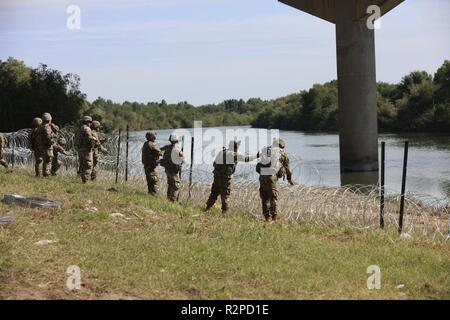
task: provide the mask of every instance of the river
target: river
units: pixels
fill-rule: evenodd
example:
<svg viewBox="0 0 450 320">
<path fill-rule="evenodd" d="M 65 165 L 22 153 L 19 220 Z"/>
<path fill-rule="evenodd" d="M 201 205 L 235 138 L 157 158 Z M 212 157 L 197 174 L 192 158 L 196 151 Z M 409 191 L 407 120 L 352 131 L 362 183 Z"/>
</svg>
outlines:
<svg viewBox="0 0 450 320">
<path fill-rule="evenodd" d="M 380 134 L 379 141 L 386 141 L 386 188 L 389 193 L 400 193 L 401 187 L 404 141 L 408 140 L 410 144 L 407 180 L 407 192 L 414 194 L 425 195 L 442 199 L 448 202 L 450 198 L 450 136 L 425 134 L 410 134 L 406 135 L 392 134 Z M 294 179 L 298 182 L 310 186 L 341 186 L 341 179 L 339 161 L 339 136 L 334 133 L 311 133 L 279 130 L 279 134 L 286 142 L 286 151 L 292 158 Z M 203 128 L 202 136 L 203 143 L 200 147 L 196 144 L 196 150 L 203 150 L 203 161 L 195 166 L 207 172 L 212 170 L 211 164 L 215 154 L 229 138 L 216 139 L 215 143 L 207 141 L 221 133 L 232 132 L 237 129 L 249 130 L 249 127 L 219 127 L 215 128 Z M 246 137 L 239 132 L 235 135 L 243 141 L 242 152 L 255 153 L 267 144 L 265 140 L 251 135 Z M 131 132 L 130 155 L 131 163 L 140 163 L 140 149 L 145 136 L 145 131 Z M 239 164 L 237 174 L 248 171 L 254 174 L 244 176 L 249 179 L 256 179 L 254 164 Z M 161 144 L 166 144 L 169 136 L 173 130 L 157 130 L 158 140 Z M 186 158 L 190 159 L 190 142 L 186 138 L 185 147 Z M 211 180 L 210 176 L 201 176 L 196 176 L 197 180 Z M 186 133 L 180 132 L 186 137 L 188 133 L 193 134 L 194 129 L 183 129 Z"/>
</svg>

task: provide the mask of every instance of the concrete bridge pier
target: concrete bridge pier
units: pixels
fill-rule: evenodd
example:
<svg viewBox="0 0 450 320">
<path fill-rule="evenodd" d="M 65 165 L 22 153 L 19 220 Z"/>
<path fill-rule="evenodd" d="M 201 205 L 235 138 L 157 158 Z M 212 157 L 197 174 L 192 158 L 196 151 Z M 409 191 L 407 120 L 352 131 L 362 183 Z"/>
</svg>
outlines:
<svg viewBox="0 0 450 320">
<path fill-rule="evenodd" d="M 405 0 L 278 0 L 281 2 L 332 23 L 336 26 L 337 65 L 339 100 L 340 160 L 341 184 L 376 184 L 378 179 L 378 139 L 376 93 L 376 74 L 374 28 L 368 26 L 368 20 L 373 21 L 374 14 L 373 9 L 377 8 L 379 12 L 378 18 L 390 11 Z"/>
<path fill-rule="evenodd" d="M 369 29 L 366 25 L 366 19 L 355 20 L 352 8 L 352 1 L 336 1 L 336 33 L 338 88 L 339 100 L 340 154 L 340 163 L 341 173 L 352 172 L 363 172 L 378 171 L 378 139 L 376 93 L 375 41 L 374 36 L 374 30 Z"/>
</svg>

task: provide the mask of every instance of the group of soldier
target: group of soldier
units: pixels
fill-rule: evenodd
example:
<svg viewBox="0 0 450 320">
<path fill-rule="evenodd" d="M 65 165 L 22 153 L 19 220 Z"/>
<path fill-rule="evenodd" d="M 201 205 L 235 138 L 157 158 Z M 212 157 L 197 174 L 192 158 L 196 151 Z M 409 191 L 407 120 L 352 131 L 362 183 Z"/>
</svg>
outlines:
<svg viewBox="0 0 450 320">
<path fill-rule="evenodd" d="M 279 179 L 286 177 L 289 183 L 293 186 L 292 176 L 289 163 L 289 159 L 285 152 L 285 142 L 281 139 L 276 139 L 272 145 L 265 148 L 256 155 L 243 155 L 238 152 L 240 141 L 231 140 L 228 147 L 219 152 L 213 164 L 213 171 L 214 179 L 204 212 L 208 212 L 214 205 L 220 195 L 222 204 L 221 209 L 224 214 L 230 209 L 228 204 L 231 191 L 231 181 L 238 162 L 249 162 L 261 157 L 256 167 L 259 176 L 260 187 L 259 191 L 262 205 L 262 211 L 266 221 L 276 221 L 278 217 L 277 203 L 278 199 L 278 191 L 277 184 Z M 156 195 L 158 191 L 159 179 L 158 165 L 164 167 L 167 178 L 167 198 L 171 201 L 177 201 L 181 184 L 181 169 L 184 162 L 183 151 L 178 147 L 179 137 L 173 134 L 169 138 L 170 144 L 160 148 L 156 141 L 156 134 L 153 130 L 146 134 L 146 141 L 142 148 L 142 161 L 145 172 L 149 194 Z"/>
<path fill-rule="evenodd" d="M 226 213 L 229 209 L 228 203 L 231 192 L 231 181 L 238 162 L 250 162 L 256 159 L 260 158 L 255 170 L 260 174 L 259 181 L 260 185 L 259 192 L 261 200 L 263 214 L 266 221 L 276 221 L 278 217 L 277 207 L 278 197 L 277 183 L 280 178 L 287 178 L 288 183 L 293 184 L 289 161 L 285 151 L 285 142 L 281 139 L 276 139 L 271 146 L 264 148 L 262 152 L 255 155 L 243 155 L 238 152 L 240 142 L 234 140 L 230 142 L 228 147 L 219 152 L 213 164 L 213 171 L 214 179 L 204 212 L 210 211 L 220 195 L 222 212 Z M 146 141 L 142 148 L 142 158 L 149 194 L 154 195 L 158 194 L 159 180 L 158 166 L 163 166 L 167 177 L 167 200 L 174 202 L 178 200 L 181 187 L 181 171 L 184 160 L 183 151 L 179 146 L 180 138 L 173 133 L 169 138 L 169 144 L 160 148 L 156 140 L 156 132 L 152 131 L 146 133 Z M 52 116 L 48 113 L 44 113 L 42 117 L 33 119 L 30 137 L 30 142 L 35 158 L 35 173 L 37 177 L 56 175 L 62 164 L 58 158 L 59 154 L 72 155 L 65 148 L 66 142 L 64 138 L 58 137 L 59 129 L 52 121 Z M 96 180 L 99 154 L 108 152 L 99 137 L 100 122 L 94 120 L 89 116 L 83 116 L 82 124 L 74 136 L 74 146 L 78 153 L 79 166 L 78 174 L 84 184 L 89 180 Z M 7 164 L 3 158 L 4 137 L 0 133 L 0 165 L 7 167 Z"/>
<path fill-rule="evenodd" d="M 59 159 L 59 154 L 70 156 L 73 154 L 65 150 L 66 140 L 62 137 L 58 138 L 59 132 L 59 127 L 52 122 L 52 116 L 48 113 L 44 113 L 42 118 L 34 118 L 32 122 L 32 127 L 30 135 L 30 143 L 35 159 L 35 175 L 38 177 L 47 177 L 51 175 L 55 176 L 61 167 L 62 163 Z M 98 135 L 101 125 L 99 121 L 93 121 L 91 117 L 85 116 L 82 120 L 82 125 L 75 135 L 74 140 L 74 146 L 78 152 L 79 166 L 78 173 L 85 184 L 89 179 L 94 180 L 97 178 L 97 168 L 99 152 L 107 152 L 106 148 L 103 147 Z"/>
</svg>

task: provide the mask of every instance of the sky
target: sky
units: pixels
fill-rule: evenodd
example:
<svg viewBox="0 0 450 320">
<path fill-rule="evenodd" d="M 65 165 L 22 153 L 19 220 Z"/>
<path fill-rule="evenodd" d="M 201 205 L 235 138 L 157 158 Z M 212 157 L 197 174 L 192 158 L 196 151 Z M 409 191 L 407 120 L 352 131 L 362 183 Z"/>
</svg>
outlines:
<svg viewBox="0 0 450 320">
<path fill-rule="evenodd" d="M 75 73 L 81 77 L 81 88 L 91 102 L 100 96 L 117 102 L 130 101 L 144 102 L 165 100 L 170 103 L 187 101 L 195 105 L 220 102 L 226 99 L 259 97 L 271 99 L 310 88 L 314 84 L 336 79 L 336 54 L 334 25 L 273 0 L 0 0 L 0 61 L 11 56 L 24 61 L 28 66 L 36 67 L 42 62 L 65 73 Z M 376 31 L 377 81 L 398 82 L 406 74 L 414 70 L 424 70 L 433 74 L 445 59 L 450 59 L 450 0 L 408 0 L 382 18 L 381 29 Z M 69 30 L 66 23 L 70 15 L 66 12 L 69 5 L 78 5 L 81 11 L 81 29 Z"/>
</svg>

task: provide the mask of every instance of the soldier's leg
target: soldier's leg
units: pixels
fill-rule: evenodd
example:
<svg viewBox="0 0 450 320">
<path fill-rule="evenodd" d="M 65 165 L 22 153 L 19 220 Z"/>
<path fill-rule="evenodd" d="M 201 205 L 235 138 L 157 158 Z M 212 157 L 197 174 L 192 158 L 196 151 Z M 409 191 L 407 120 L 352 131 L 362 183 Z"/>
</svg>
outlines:
<svg viewBox="0 0 450 320">
<path fill-rule="evenodd" d="M 180 190 L 182 185 L 181 179 L 179 173 L 175 173 L 174 176 L 173 194 L 173 198 L 175 202 L 178 199 Z"/>
<path fill-rule="evenodd" d="M 158 193 L 159 185 L 159 176 L 157 172 L 153 172 L 150 177 L 151 183 L 150 187 L 151 187 L 149 191 L 150 194 L 155 195 Z"/>
<path fill-rule="evenodd" d="M 82 172 L 83 172 L 86 170 L 84 169 L 85 165 L 83 156 L 83 152 L 79 151 L 78 154 L 78 161 L 79 165 L 77 175 L 78 173 L 78 176 L 82 177 Z"/>
<path fill-rule="evenodd" d="M 58 171 L 60 168 L 62 164 L 63 163 L 54 157 L 52 160 L 51 169 L 51 175 L 56 176 Z"/>
<path fill-rule="evenodd" d="M 222 212 L 225 213 L 228 211 L 229 207 L 228 202 L 231 192 L 231 180 L 227 178 L 222 178 L 220 185 L 222 208 Z"/>
<path fill-rule="evenodd" d="M 1 147 L 0 145 L 0 165 L 4 166 L 6 169 L 8 166 L 8 165 L 4 158 L 3 149 L 2 145 Z"/>
<path fill-rule="evenodd" d="M 156 195 L 158 191 L 158 187 L 159 177 L 158 172 L 157 172 L 151 168 L 146 168 L 144 169 L 145 171 L 146 179 L 147 183 L 148 193 L 152 195 Z"/>
<path fill-rule="evenodd" d="M 51 172 L 51 165 L 53 157 L 52 152 L 51 150 L 47 150 L 44 155 L 43 164 L 43 176 L 46 177 L 50 176 Z"/>
<path fill-rule="evenodd" d="M 270 217 L 269 200 L 267 194 L 263 188 L 260 188 L 260 195 L 262 207 L 262 212 L 264 217 L 266 221 L 269 221 Z"/>
<path fill-rule="evenodd" d="M 41 166 L 43 162 L 43 159 L 41 155 L 38 151 L 35 151 L 34 155 L 35 157 L 35 173 L 36 177 L 40 177 L 42 175 Z"/>
<path fill-rule="evenodd" d="M 152 190 L 151 185 L 152 184 L 151 177 L 151 169 L 147 168 L 144 167 L 144 172 L 145 172 L 147 187 L 149 195 L 151 192 L 151 188 Z"/>
<path fill-rule="evenodd" d="M 98 155 L 94 154 L 93 153 L 92 169 L 91 176 L 91 180 L 94 181 L 96 180 L 97 176 L 97 171 L 98 159 Z"/>
<path fill-rule="evenodd" d="M 81 174 L 82 182 L 85 183 L 89 180 L 91 174 L 92 166 L 92 152 L 82 152 L 81 159 L 80 157 L 80 161 L 82 164 L 82 170 Z"/>
<path fill-rule="evenodd" d="M 270 214 L 271 216 L 273 221 L 276 221 L 278 218 L 277 206 L 278 198 L 278 192 L 276 182 L 274 182 L 270 191 Z"/>
<path fill-rule="evenodd" d="M 220 193 L 219 177 L 215 176 L 214 179 L 209 197 L 206 204 L 206 210 L 208 210 L 213 207 Z"/>
<path fill-rule="evenodd" d="M 262 212 L 264 217 L 266 221 L 270 221 L 270 209 L 269 205 L 270 201 L 270 191 L 269 193 L 270 186 L 271 180 L 270 182 L 270 177 L 264 177 L 260 178 L 260 189 L 259 189 L 262 207 Z"/>
<path fill-rule="evenodd" d="M 6 169 L 8 166 L 8 165 L 4 158 L 3 150 L 2 148 L 4 147 L 0 146 L 0 165 L 4 166 Z"/>
<path fill-rule="evenodd" d="M 175 174 L 171 172 L 167 172 L 166 170 L 167 178 L 167 182 L 168 186 L 167 187 L 167 199 L 170 201 L 174 202 L 176 199 L 175 195 L 176 189 Z"/>
</svg>

